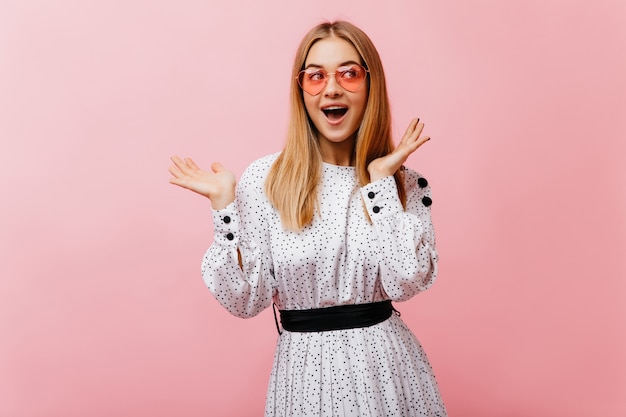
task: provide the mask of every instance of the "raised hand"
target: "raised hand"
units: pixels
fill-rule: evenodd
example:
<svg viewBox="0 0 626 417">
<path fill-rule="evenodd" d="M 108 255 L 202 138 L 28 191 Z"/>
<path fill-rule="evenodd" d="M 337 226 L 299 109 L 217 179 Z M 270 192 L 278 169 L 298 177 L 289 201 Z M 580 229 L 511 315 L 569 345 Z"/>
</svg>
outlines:
<svg viewBox="0 0 626 417">
<path fill-rule="evenodd" d="M 370 175 L 370 181 L 374 181 L 392 175 L 402 166 L 409 156 L 431 138 L 427 136 L 420 136 L 425 125 L 419 122 L 419 118 L 415 118 L 410 123 L 398 146 L 388 155 L 373 160 L 368 166 L 368 171 Z"/>
<path fill-rule="evenodd" d="M 180 159 L 177 155 L 170 158 L 174 165 L 169 167 L 169 171 L 174 177 L 170 179 L 170 183 L 192 191 L 210 199 L 212 207 L 217 210 L 223 209 L 235 199 L 235 194 L 236 180 L 234 174 L 226 169 L 219 163 L 213 163 L 210 171 L 201 170 L 191 158 Z"/>
</svg>

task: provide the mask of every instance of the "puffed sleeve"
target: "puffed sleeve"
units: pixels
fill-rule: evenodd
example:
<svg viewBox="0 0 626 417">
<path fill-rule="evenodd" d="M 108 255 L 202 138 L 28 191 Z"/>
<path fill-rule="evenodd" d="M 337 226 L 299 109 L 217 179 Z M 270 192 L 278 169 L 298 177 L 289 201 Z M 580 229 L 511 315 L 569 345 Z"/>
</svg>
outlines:
<svg viewBox="0 0 626 417">
<path fill-rule="evenodd" d="M 436 278 L 438 257 L 435 246 L 435 237 L 430 212 L 430 207 L 432 203 L 430 187 L 426 179 L 411 169 L 405 169 L 404 174 L 407 197 L 406 212 L 403 208 L 398 195 L 394 177 L 390 176 L 371 183 L 361 188 L 361 193 L 376 232 L 380 250 L 379 262 L 383 289 L 393 301 L 403 301 L 430 287 Z"/>
<path fill-rule="evenodd" d="M 208 288 L 223 307 L 236 316 L 245 318 L 255 316 L 271 304 L 276 284 L 273 274 L 271 254 L 269 248 L 268 203 L 263 192 L 263 183 L 268 165 L 267 160 L 263 163 L 257 161 L 245 170 L 237 186 L 235 201 L 222 210 L 213 210 L 214 241 L 203 257 L 202 268 L 202 276 Z"/>
</svg>

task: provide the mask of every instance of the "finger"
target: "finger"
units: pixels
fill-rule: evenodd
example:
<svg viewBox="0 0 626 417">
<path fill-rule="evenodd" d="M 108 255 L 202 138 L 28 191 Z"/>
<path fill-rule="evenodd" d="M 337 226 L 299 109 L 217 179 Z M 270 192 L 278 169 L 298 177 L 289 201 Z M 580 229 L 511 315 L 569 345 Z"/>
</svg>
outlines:
<svg viewBox="0 0 626 417">
<path fill-rule="evenodd" d="M 428 136 L 422 136 L 419 141 L 416 142 L 419 143 L 418 147 L 427 142 L 430 141 L 431 138 Z"/>
<path fill-rule="evenodd" d="M 188 170 L 188 166 L 187 165 L 182 159 L 177 156 L 174 156 L 170 158 L 175 165 L 182 173 L 187 174 Z"/>
<path fill-rule="evenodd" d="M 175 166 L 170 166 L 168 169 L 168 170 L 175 178 L 179 178 L 185 175 Z"/>
<path fill-rule="evenodd" d="M 403 139 L 406 138 L 410 137 L 411 135 L 414 131 L 419 122 L 419 118 L 415 118 L 413 119 L 412 119 L 407 128 L 403 137 Z"/>
<path fill-rule="evenodd" d="M 170 183 L 178 186 L 186 188 L 185 184 L 187 184 L 189 180 L 189 176 L 187 175 L 186 175 L 175 166 L 170 166 L 169 171 L 172 175 L 173 176 L 169 180 Z"/>
<path fill-rule="evenodd" d="M 196 170 L 200 170 L 200 169 L 194 161 L 190 158 L 185 158 L 185 162 L 189 168 Z"/>
<path fill-rule="evenodd" d="M 414 140 L 418 139 L 422 133 L 422 132 L 424 128 L 424 123 L 418 122 L 416 125 L 415 129 L 410 137 Z"/>
<path fill-rule="evenodd" d="M 422 141 L 423 137 L 420 137 L 424 127 L 423 123 L 417 123 L 415 130 L 405 137 L 398 147 L 401 148 L 405 147 L 409 147 L 411 153 L 416 147 L 414 146 L 419 146 L 423 143 Z"/>
<path fill-rule="evenodd" d="M 170 157 L 170 159 L 171 161 L 178 165 L 179 164 L 184 163 L 180 157 L 176 155 L 174 155 Z"/>
<path fill-rule="evenodd" d="M 185 178 L 180 179 L 176 178 L 172 178 L 168 181 L 172 184 L 185 189 L 190 190 L 194 192 L 199 193 L 195 187 L 194 188 L 193 183 L 188 182 Z"/>
<path fill-rule="evenodd" d="M 225 169 L 223 165 L 222 164 L 218 162 L 214 162 L 211 166 L 211 169 L 216 173 L 223 171 Z"/>
<path fill-rule="evenodd" d="M 413 142 L 419 138 L 424 128 L 424 123 L 421 123 L 419 118 L 414 118 L 411 122 L 404 136 L 402 142 L 409 143 Z"/>
<path fill-rule="evenodd" d="M 412 153 L 424 144 L 430 140 L 430 137 L 426 136 L 420 138 L 412 144 L 411 145 L 411 149 L 410 153 Z"/>
<path fill-rule="evenodd" d="M 410 129 L 410 132 L 414 131 L 414 130 L 419 123 L 420 122 L 420 118 L 417 117 L 412 119 L 407 130 L 407 133 L 410 133 L 408 132 Z"/>
<path fill-rule="evenodd" d="M 170 178 L 169 183 L 182 187 L 182 182 L 177 178 Z"/>
<path fill-rule="evenodd" d="M 404 154 L 406 159 L 407 157 L 413 153 L 420 147 L 425 143 L 430 140 L 430 137 L 426 136 L 424 136 L 419 138 L 419 139 L 409 143 L 406 143 L 403 147 L 402 151 Z"/>
</svg>

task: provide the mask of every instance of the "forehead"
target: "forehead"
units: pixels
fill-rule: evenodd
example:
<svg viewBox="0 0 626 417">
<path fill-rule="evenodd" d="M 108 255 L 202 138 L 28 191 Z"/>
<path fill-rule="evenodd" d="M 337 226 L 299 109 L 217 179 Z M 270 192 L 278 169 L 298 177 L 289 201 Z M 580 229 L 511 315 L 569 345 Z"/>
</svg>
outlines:
<svg viewBox="0 0 626 417">
<path fill-rule="evenodd" d="M 349 62 L 361 63 L 361 58 L 354 46 L 349 42 L 341 38 L 335 37 L 329 37 L 320 40 L 313 44 L 308 53 L 305 62 L 305 66 L 314 65 L 326 68 L 333 68 Z"/>
</svg>

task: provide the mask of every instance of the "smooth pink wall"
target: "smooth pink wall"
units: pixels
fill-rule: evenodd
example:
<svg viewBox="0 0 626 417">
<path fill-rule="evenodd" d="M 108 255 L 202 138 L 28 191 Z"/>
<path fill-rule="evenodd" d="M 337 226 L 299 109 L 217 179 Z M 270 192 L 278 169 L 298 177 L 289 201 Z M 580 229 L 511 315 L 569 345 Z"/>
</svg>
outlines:
<svg viewBox="0 0 626 417">
<path fill-rule="evenodd" d="M 346 18 L 361 26 L 377 44 L 386 68 L 398 137 L 412 116 L 422 117 L 432 138 L 409 162 L 430 179 L 434 194 L 433 212 L 441 257 L 441 274 L 433 289 L 398 307 L 429 353 L 451 416 L 476 417 L 526 416 L 619 417 L 626 415 L 626 260 L 626 76 L 626 3 L 619 0 L 587 1 L 561 0 L 354 2 L 320 1 L 309 4 L 284 0 L 236 2 L 196 1 L 10 1 L 0 3 L 0 273 L 0 415 L 9 417 L 188 416 L 261 416 L 276 334 L 270 310 L 251 320 L 236 319 L 221 309 L 203 285 L 199 272 L 202 254 L 211 241 L 209 202 L 167 184 L 169 155 L 193 156 L 203 167 L 218 159 L 238 174 L 254 159 L 281 148 L 286 124 L 290 65 L 300 36 L 323 19 Z"/>
</svg>

